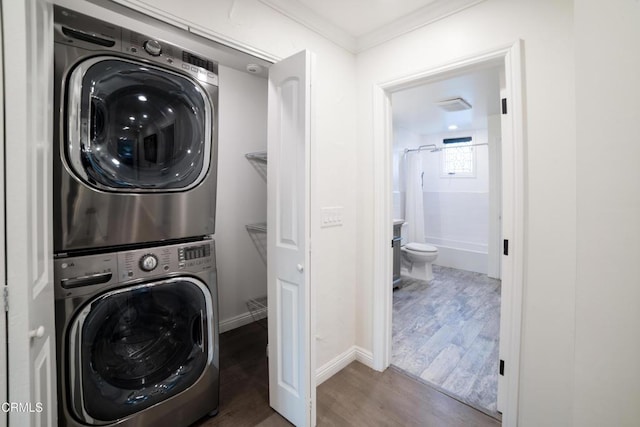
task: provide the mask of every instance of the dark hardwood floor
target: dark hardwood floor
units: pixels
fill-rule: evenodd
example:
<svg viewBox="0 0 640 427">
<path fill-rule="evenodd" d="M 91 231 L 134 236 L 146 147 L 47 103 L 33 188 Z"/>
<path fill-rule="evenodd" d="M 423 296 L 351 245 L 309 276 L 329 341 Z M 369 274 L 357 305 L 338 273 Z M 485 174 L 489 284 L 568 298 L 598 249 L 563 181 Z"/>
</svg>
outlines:
<svg viewBox="0 0 640 427">
<path fill-rule="evenodd" d="M 195 425 L 202 427 L 223 426 L 236 427 L 251 427 L 259 425 L 277 425 L 290 426 L 291 424 L 281 417 L 269 406 L 268 393 L 268 363 L 266 355 L 267 332 L 265 328 L 255 322 L 220 335 L 220 397 L 219 412 L 217 416 L 202 420 Z M 281 424 L 260 424 L 268 421 L 272 416 Z"/>
<path fill-rule="evenodd" d="M 392 367 L 381 373 L 373 370 L 357 362 L 352 363 L 317 388 L 317 426 L 401 426 L 444 427 L 501 426 L 499 421 L 438 391 Z"/>
<path fill-rule="evenodd" d="M 377 372 L 357 362 L 353 362 L 317 388 L 317 426 L 377 426 L 470 427 L 499 426 L 500 422 L 476 410 L 393 368 L 389 368 L 383 373 Z M 268 368 L 266 355 L 267 331 L 255 322 L 243 327 L 221 334 L 220 341 L 221 389 L 219 414 L 215 417 L 201 420 L 196 426 L 201 427 L 224 426 L 259 426 L 263 427 L 292 426 L 287 421 L 269 407 L 268 400 Z"/>
</svg>

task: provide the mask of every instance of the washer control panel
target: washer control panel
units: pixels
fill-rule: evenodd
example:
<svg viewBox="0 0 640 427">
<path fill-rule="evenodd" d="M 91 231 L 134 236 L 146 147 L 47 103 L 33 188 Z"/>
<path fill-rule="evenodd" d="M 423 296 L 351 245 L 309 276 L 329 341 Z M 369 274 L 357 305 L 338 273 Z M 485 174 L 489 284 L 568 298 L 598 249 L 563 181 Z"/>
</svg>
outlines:
<svg viewBox="0 0 640 427">
<path fill-rule="evenodd" d="M 179 248 L 178 252 L 179 262 L 179 268 L 190 268 L 199 266 L 207 263 L 210 257 L 211 253 L 211 246 L 206 244 L 201 245 L 197 245 Z"/>
<path fill-rule="evenodd" d="M 143 47 L 146 52 L 153 56 L 159 56 L 162 52 L 162 47 L 160 43 L 156 40 L 148 40 L 144 42 Z"/>
<path fill-rule="evenodd" d="M 114 283 L 117 279 L 117 253 L 103 254 L 64 258 L 54 260 L 54 276 L 57 283 L 62 288 L 67 290 L 77 288 L 95 285 L 100 285 Z"/>
<path fill-rule="evenodd" d="M 213 239 L 207 239 L 202 241 L 148 248 L 74 257 L 62 257 L 54 260 L 55 277 L 59 288 L 65 291 L 97 285 L 105 285 L 113 283 L 121 283 L 155 277 L 187 272 L 196 273 L 215 268 L 215 248 Z"/>
<path fill-rule="evenodd" d="M 212 240 L 159 247 L 121 252 L 118 255 L 118 274 L 121 282 L 176 272 L 191 272 L 195 273 L 209 269 L 214 268 L 214 244 Z"/>
<path fill-rule="evenodd" d="M 157 257 L 153 254 L 144 254 L 140 259 L 139 263 L 141 270 L 145 271 L 146 272 L 150 272 L 154 270 L 157 266 L 158 265 L 158 261 Z"/>
</svg>

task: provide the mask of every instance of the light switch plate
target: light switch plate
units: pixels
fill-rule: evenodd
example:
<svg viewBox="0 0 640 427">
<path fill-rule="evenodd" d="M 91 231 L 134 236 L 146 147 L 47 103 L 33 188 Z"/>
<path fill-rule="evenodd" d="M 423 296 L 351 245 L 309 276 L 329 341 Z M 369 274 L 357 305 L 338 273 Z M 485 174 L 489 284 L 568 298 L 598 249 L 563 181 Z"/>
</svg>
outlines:
<svg viewBox="0 0 640 427">
<path fill-rule="evenodd" d="M 341 206 L 337 206 L 333 207 L 324 207 L 321 209 L 322 213 L 321 218 L 321 227 L 323 228 L 341 226 L 343 225 L 343 212 L 344 208 Z"/>
</svg>

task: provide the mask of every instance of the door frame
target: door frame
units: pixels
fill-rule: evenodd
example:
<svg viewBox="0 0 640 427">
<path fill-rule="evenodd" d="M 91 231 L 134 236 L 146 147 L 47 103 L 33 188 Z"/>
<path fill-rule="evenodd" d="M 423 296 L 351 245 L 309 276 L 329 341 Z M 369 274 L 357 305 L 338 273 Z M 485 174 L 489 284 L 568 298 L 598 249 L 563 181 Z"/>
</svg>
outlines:
<svg viewBox="0 0 640 427">
<path fill-rule="evenodd" d="M 503 239 L 509 239 L 509 257 L 503 256 L 503 280 L 512 284 L 501 307 L 501 329 L 501 346 L 504 350 L 505 374 L 502 386 L 505 390 L 504 408 L 502 421 L 505 426 L 517 425 L 524 274 L 524 230 L 525 172 L 524 154 L 525 144 L 524 121 L 524 91 L 523 40 L 518 41 L 450 62 L 384 81 L 373 86 L 373 149 L 374 160 L 373 171 L 375 192 L 373 198 L 374 215 L 373 286 L 372 312 L 373 364 L 376 370 L 382 371 L 390 365 L 392 337 L 392 249 L 389 243 L 392 238 L 392 146 L 393 140 L 391 96 L 393 92 L 442 79 L 452 75 L 490 65 L 501 65 L 505 70 L 509 113 L 502 120 L 507 120 L 509 133 L 502 135 L 502 148 L 512 160 L 513 167 L 504 170 L 510 178 L 510 197 L 502 196 L 507 203 L 503 203 Z"/>
<path fill-rule="evenodd" d="M 0 84 L 0 199 L 0 238 L 2 242 L 0 245 L 0 404 L 8 401 L 8 367 L 7 350 L 8 346 L 7 333 L 7 313 L 5 310 L 5 296 L 4 292 L 8 290 L 6 276 L 6 242 L 5 231 L 6 227 L 5 216 L 6 203 L 5 196 L 5 142 L 4 119 L 4 84 Z M 4 82 L 4 57 L 3 34 L 0 30 L 0 82 Z M 0 426 L 6 426 L 8 419 L 8 413 L 0 410 Z M 0 22 L 2 22 L 2 8 L 0 8 Z"/>
<path fill-rule="evenodd" d="M 3 70 L 5 111 L 4 134 L 5 157 L 4 172 L 5 185 L 4 194 L 6 201 L 4 243 L 5 247 L 6 277 L 10 303 L 7 320 L 8 400 L 12 403 L 27 405 L 28 411 L 22 409 L 8 411 L 9 425 L 56 425 L 57 400 L 55 366 L 55 344 L 52 235 L 51 153 L 53 89 L 53 13 L 50 0 L 30 0 L 22 2 L 13 2 L 2 0 L 3 46 L 4 58 L 12 58 L 12 67 Z M 6 107 L 6 100 L 11 100 L 12 109 Z"/>
</svg>

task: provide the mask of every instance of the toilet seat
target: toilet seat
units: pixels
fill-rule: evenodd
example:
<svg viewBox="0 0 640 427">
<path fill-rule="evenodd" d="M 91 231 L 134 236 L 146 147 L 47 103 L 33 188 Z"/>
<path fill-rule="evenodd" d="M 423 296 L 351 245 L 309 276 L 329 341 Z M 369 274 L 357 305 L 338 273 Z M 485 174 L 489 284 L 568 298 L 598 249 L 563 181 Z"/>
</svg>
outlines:
<svg viewBox="0 0 640 427">
<path fill-rule="evenodd" d="M 409 250 L 416 252 L 438 252 L 437 248 L 431 245 L 421 243 L 417 243 L 413 242 L 412 243 L 408 243 L 405 247 L 408 251 Z"/>
</svg>

